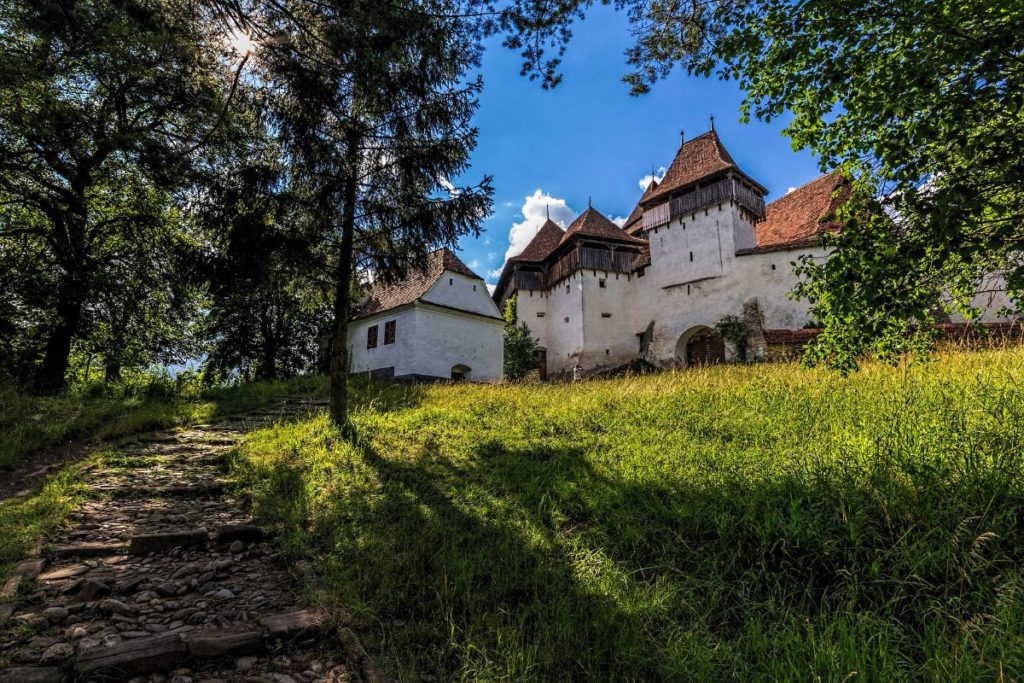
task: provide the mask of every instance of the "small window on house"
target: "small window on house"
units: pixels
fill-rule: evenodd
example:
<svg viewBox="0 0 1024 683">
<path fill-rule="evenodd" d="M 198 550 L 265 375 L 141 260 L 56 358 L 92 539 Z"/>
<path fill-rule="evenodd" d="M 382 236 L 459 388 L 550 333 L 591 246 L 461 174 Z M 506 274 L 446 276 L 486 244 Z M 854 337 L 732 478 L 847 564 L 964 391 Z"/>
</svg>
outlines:
<svg viewBox="0 0 1024 683">
<path fill-rule="evenodd" d="M 610 355 L 610 350 L 608 349 L 605 350 L 606 355 Z"/>
<path fill-rule="evenodd" d="M 611 313 L 602 313 L 601 316 L 603 318 L 609 318 L 611 317 Z"/>
<path fill-rule="evenodd" d="M 453 284 L 453 278 L 450 278 L 449 281 L 449 285 L 452 286 Z"/>
<path fill-rule="evenodd" d="M 564 320 L 565 323 L 568 323 L 570 319 L 569 317 L 565 317 Z"/>
<path fill-rule="evenodd" d="M 606 280 L 603 279 L 599 279 L 599 287 L 602 288 L 606 288 Z"/>
<path fill-rule="evenodd" d="M 693 262 L 694 258 L 693 255 L 693 251 L 689 252 L 689 261 L 692 262 Z"/>
<path fill-rule="evenodd" d="M 569 294 L 570 292 L 570 286 L 568 285 L 566 285 L 566 293 Z"/>
<path fill-rule="evenodd" d="M 536 313 L 536 314 L 537 317 L 541 318 L 545 316 L 545 313 L 541 311 L 540 311 Z"/>
<path fill-rule="evenodd" d="M 771 264 L 771 270 L 776 270 L 776 266 L 775 264 Z"/>
<path fill-rule="evenodd" d="M 476 291 L 477 289 L 477 285 L 474 284 L 473 287 L 473 291 Z"/>
<path fill-rule="evenodd" d="M 367 329 L 367 349 L 377 348 L 378 343 L 378 325 L 373 325 Z"/>
<path fill-rule="evenodd" d="M 691 287 L 688 283 L 687 288 L 687 294 L 690 295 L 691 291 Z"/>
<path fill-rule="evenodd" d="M 645 269 L 640 269 L 637 273 L 637 277 L 644 277 L 645 273 Z"/>
<path fill-rule="evenodd" d="M 396 335 L 396 321 L 387 321 L 384 326 L 384 344 L 387 345 L 395 343 Z"/>
</svg>

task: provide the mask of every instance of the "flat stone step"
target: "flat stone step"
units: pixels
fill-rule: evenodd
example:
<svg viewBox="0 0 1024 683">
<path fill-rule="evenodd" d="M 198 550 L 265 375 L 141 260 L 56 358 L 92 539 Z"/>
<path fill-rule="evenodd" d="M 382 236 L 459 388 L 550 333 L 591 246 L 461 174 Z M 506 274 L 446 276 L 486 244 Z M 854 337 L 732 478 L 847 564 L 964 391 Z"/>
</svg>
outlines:
<svg viewBox="0 0 1024 683">
<path fill-rule="evenodd" d="M 101 557 L 124 554 L 128 544 L 121 542 L 89 542 L 85 543 L 71 544 L 51 546 L 46 553 L 53 558 L 70 558 Z"/>
<path fill-rule="evenodd" d="M 49 581 L 62 580 L 77 577 L 90 571 L 91 567 L 84 564 L 72 564 L 63 567 L 57 568 L 41 574 L 38 578 L 39 581 Z"/>
<path fill-rule="evenodd" d="M 99 488 L 93 489 L 93 492 L 110 495 L 116 498 L 151 498 L 202 497 L 218 495 L 224 493 L 232 482 L 222 481 L 201 484 L 179 485 L 145 488 L 129 486 L 121 487 L 113 487 L 106 489 Z"/>
<path fill-rule="evenodd" d="M 178 634 L 172 634 L 128 640 L 118 644 L 86 651 L 80 655 L 74 666 L 74 672 L 80 676 L 100 677 L 107 676 L 114 680 L 126 680 L 132 676 L 156 670 L 170 670 L 188 657 L 188 647 Z"/>
<path fill-rule="evenodd" d="M 260 625 L 264 627 L 270 636 L 279 639 L 286 639 L 303 634 L 318 633 L 325 629 L 328 622 L 326 613 L 320 610 L 306 609 L 291 612 L 264 616 L 259 619 Z"/>
<path fill-rule="evenodd" d="M 180 547 L 192 547 L 206 544 L 210 540 L 207 532 L 202 528 L 178 532 L 132 535 L 128 549 L 128 555 L 143 555 L 156 552 L 165 552 Z"/>
<path fill-rule="evenodd" d="M 204 631 L 187 634 L 185 640 L 190 656 L 197 658 L 207 658 L 231 655 L 235 656 L 255 654 L 264 651 L 264 634 L 259 631 L 237 632 Z"/>
<path fill-rule="evenodd" d="M 58 667 L 49 667 L 39 666 L 37 667 L 16 667 L 0 670 L 0 683 L 59 683 L 64 680 L 64 670 Z"/>
<path fill-rule="evenodd" d="M 267 535 L 263 528 L 250 523 L 238 523 L 225 525 L 218 527 L 215 533 L 216 543 L 230 543 L 236 541 L 250 542 L 263 540 Z"/>
</svg>

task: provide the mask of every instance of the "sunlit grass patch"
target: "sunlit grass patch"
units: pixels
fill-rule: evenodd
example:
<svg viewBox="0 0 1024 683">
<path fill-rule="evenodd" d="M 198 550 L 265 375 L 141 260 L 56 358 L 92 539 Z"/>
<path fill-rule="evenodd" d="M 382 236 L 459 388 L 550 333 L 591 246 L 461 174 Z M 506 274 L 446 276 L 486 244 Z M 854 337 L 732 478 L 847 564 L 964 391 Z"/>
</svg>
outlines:
<svg viewBox="0 0 1024 683">
<path fill-rule="evenodd" d="M 290 551 L 311 555 L 322 574 L 328 598 L 351 613 L 374 655 L 401 679 L 685 679 L 848 680 L 1020 678 L 1024 673 L 1024 599 L 1020 582 L 1024 560 L 1024 393 L 1019 386 L 1024 350 L 941 354 L 932 364 L 901 370 L 873 365 L 850 377 L 780 365 L 729 367 L 569 385 L 362 387 L 354 419 L 360 439 L 354 445 L 343 440 L 323 416 L 254 433 L 234 460 L 236 468 L 254 492 L 258 513 L 275 523 Z"/>
</svg>

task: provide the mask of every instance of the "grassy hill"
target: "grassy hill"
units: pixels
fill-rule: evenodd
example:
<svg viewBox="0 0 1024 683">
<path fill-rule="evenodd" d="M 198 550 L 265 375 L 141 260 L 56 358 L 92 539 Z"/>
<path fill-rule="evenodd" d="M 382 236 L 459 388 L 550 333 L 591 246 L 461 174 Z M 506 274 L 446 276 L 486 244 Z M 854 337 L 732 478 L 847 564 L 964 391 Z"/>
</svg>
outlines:
<svg viewBox="0 0 1024 683">
<path fill-rule="evenodd" d="M 402 680 L 502 679 L 771 680 L 1019 679 L 1024 676 L 1024 391 L 1020 385 L 1024 350 L 942 354 L 932 364 L 900 369 L 871 366 L 851 377 L 781 365 L 717 368 L 576 385 L 365 388 L 355 418 L 360 441 L 354 446 L 342 441 L 323 416 L 254 433 L 236 457 L 235 467 L 254 493 L 258 513 L 273 521 L 291 552 L 315 558 L 325 603 L 347 614 L 375 658 Z"/>
</svg>

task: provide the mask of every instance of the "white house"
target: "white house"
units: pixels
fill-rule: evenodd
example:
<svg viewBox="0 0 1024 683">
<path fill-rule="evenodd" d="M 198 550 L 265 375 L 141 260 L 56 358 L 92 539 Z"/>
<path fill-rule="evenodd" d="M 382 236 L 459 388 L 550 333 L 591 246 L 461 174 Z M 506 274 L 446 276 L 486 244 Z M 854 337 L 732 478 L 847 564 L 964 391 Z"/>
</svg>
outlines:
<svg viewBox="0 0 1024 683">
<path fill-rule="evenodd" d="M 662 181 L 650 183 L 621 229 L 591 206 L 564 230 L 549 220 L 520 254 L 507 260 L 493 296 L 498 304 L 517 294 L 518 319 L 526 323 L 543 348 L 542 373 L 565 373 L 577 365 L 588 371 L 614 368 L 641 358 L 656 365 L 671 366 L 710 363 L 733 358 L 738 351 L 713 331 L 716 323 L 729 314 L 743 319 L 749 332 L 747 356 L 759 359 L 815 335 L 806 303 L 786 296 L 797 282 L 792 265 L 800 257 L 827 258 L 818 237 L 839 226 L 826 221 L 847 194 L 838 175 L 825 175 L 765 205 L 766 189 L 739 168 L 713 130 L 682 144 Z M 985 320 L 1001 320 L 995 312 L 1006 300 L 989 304 Z"/>
<path fill-rule="evenodd" d="M 424 270 L 413 273 L 395 286 L 372 286 L 368 295 L 356 308 L 349 330 L 350 372 L 408 381 L 450 379 L 486 382 L 501 380 L 503 372 L 503 320 L 482 279 L 447 248 L 432 253 Z"/>
</svg>

